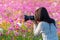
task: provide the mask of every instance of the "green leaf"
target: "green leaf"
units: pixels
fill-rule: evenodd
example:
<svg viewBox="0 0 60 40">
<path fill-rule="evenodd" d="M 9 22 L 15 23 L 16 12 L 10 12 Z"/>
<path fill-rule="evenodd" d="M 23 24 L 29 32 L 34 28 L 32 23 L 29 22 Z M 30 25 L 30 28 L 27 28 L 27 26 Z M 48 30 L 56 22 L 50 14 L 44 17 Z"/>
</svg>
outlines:
<svg viewBox="0 0 60 40">
<path fill-rule="evenodd" d="M 27 28 L 23 23 L 22 25 L 22 29 L 26 30 Z"/>
</svg>

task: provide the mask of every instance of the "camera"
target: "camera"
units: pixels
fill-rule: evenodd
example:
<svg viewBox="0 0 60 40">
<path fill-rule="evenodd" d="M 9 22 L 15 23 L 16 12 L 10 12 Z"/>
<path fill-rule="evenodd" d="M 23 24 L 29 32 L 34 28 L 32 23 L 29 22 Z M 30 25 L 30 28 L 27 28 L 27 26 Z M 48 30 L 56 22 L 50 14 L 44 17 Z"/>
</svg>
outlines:
<svg viewBox="0 0 60 40">
<path fill-rule="evenodd" d="M 24 15 L 24 17 L 25 21 L 30 20 L 35 20 L 34 17 L 35 16 L 30 16 Z"/>
</svg>

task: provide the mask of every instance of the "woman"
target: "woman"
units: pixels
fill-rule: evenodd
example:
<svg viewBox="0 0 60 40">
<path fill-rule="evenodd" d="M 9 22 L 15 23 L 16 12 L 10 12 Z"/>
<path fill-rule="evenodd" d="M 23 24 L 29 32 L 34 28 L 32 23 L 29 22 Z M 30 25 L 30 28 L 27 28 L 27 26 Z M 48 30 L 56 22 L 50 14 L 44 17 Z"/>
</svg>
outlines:
<svg viewBox="0 0 60 40">
<path fill-rule="evenodd" d="M 48 13 L 46 9 L 47 8 L 42 7 L 40 8 L 35 11 L 35 16 L 34 14 L 35 19 L 34 24 L 34 36 L 40 36 L 41 33 L 42 35 L 43 40 L 58 40 L 57 29 L 56 31 L 57 28 L 55 22 L 55 20 L 49 17 Z"/>
</svg>

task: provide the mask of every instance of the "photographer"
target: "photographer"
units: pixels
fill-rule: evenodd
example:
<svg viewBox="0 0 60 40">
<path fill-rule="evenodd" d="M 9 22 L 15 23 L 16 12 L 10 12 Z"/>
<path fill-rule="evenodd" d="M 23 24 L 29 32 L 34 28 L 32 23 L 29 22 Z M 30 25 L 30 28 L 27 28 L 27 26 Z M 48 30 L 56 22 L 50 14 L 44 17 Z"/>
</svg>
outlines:
<svg viewBox="0 0 60 40">
<path fill-rule="evenodd" d="M 34 26 L 34 36 L 40 36 L 41 33 L 42 35 L 43 40 L 58 40 L 57 30 L 55 29 L 57 29 L 56 24 L 54 19 L 50 18 L 46 9 L 47 8 L 42 7 L 38 9 L 35 11 L 34 19 L 35 17 Z"/>
<path fill-rule="evenodd" d="M 57 30 L 55 29 L 57 29 L 56 24 L 54 19 L 50 18 L 46 9 L 47 8 L 42 7 L 40 8 L 35 11 L 35 15 L 33 16 L 26 16 L 25 14 L 25 21 L 30 20 L 32 20 L 34 24 L 34 28 L 33 33 L 34 31 L 34 37 L 40 36 L 41 33 L 42 35 L 43 40 L 58 40 Z"/>
</svg>

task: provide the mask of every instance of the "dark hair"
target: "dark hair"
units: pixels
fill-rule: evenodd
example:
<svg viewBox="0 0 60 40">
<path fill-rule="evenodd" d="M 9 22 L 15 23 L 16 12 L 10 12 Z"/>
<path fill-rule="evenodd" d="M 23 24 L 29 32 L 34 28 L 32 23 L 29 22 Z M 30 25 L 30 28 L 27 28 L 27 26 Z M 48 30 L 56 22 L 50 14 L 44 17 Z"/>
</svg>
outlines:
<svg viewBox="0 0 60 40">
<path fill-rule="evenodd" d="M 40 8 L 35 11 L 35 15 L 34 15 L 36 23 L 38 20 L 39 22 L 44 21 L 49 23 L 53 23 L 55 26 L 55 20 L 49 17 L 48 13 L 46 9 L 47 8 L 42 7 Z"/>
</svg>

